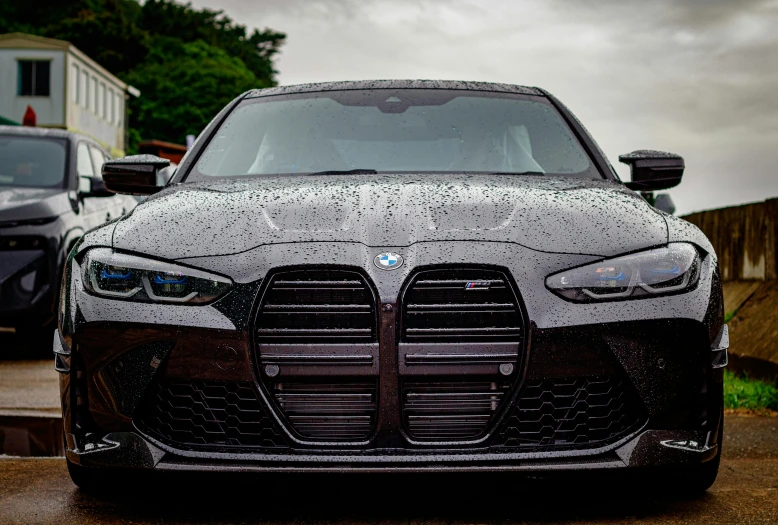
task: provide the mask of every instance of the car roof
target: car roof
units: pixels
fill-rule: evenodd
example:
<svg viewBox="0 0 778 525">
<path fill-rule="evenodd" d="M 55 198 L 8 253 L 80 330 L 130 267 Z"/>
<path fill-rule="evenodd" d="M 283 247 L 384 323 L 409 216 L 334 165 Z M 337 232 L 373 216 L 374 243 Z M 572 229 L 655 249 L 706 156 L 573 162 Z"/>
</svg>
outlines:
<svg viewBox="0 0 778 525">
<path fill-rule="evenodd" d="M 346 81 L 302 84 L 287 86 L 281 86 L 252 90 L 245 94 L 245 98 L 251 98 L 311 92 L 376 89 L 426 89 L 449 90 L 462 90 L 509 93 L 540 96 L 545 96 L 544 92 L 537 88 L 509 84 L 484 82 L 438 80 L 366 80 L 362 81 Z"/>
<path fill-rule="evenodd" d="M 24 126 L 16 126 L 0 125 L 0 134 L 9 135 L 43 137 L 56 138 L 75 138 L 88 140 L 90 142 L 97 144 L 95 140 L 85 136 L 71 131 L 55 128 L 34 127 Z"/>
</svg>

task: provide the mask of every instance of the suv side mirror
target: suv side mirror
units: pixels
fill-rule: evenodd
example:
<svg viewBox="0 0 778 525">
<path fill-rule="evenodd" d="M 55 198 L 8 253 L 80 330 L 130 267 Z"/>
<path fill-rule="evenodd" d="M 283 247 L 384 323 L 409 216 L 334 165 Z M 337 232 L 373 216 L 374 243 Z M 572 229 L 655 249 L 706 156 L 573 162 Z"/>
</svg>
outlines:
<svg viewBox="0 0 778 525">
<path fill-rule="evenodd" d="M 98 177 L 86 176 L 79 176 L 79 181 L 78 192 L 80 197 L 110 197 L 116 194 L 107 190 L 103 181 L 103 180 Z"/>
<path fill-rule="evenodd" d="M 685 166 L 683 158 L 675 154 L 650 150 L 638 150 L 631 153 L 619 156 L 619 161 L 630 166 L 631 170 L 632 181 L 625 184 L 628 188 L 642 192 L 666 189 L 676 186 L 680 183 Z"/>
<path fill-rule="evenodd" d="M 117 193 L 136 195 L 151 195 L 161 190 L 165 186 L 158 183 L 158 172 L 170 165 L 170 161 L 153 155 L 143 154 L 105 161 L 102 168 L 103 181 L 107 190 Z"/>
</svg>

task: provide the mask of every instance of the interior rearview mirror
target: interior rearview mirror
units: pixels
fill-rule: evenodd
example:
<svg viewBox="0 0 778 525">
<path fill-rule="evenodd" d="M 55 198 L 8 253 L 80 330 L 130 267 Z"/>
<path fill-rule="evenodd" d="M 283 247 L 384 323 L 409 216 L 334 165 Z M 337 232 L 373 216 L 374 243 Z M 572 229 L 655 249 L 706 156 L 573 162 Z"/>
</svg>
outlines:
<svg viewBox="0 0 778 525">
<path fill-rule="evenodd" d="M 136 195 L 150 195 L 159 191 L 165 186 L 158 181 L 158 175 L 159 171 L 169 166 L 171 161 L 153 155 L 141 154 L 107 161 L 103 164 L 102 173 L 105 186 L 107 190 L 117 193 Z"/>
<path fill-rule="evenodd" d="M 619 161 L 630 166 L 632 181 L 625 184 L 628 188 L 642 192 L 666 189 L 676 186 L 680 183 L 685 166 L 683 158 L 675 154 L 650 150 L 638 150 L 627 154 L 619 156 Z"/>
</svg>

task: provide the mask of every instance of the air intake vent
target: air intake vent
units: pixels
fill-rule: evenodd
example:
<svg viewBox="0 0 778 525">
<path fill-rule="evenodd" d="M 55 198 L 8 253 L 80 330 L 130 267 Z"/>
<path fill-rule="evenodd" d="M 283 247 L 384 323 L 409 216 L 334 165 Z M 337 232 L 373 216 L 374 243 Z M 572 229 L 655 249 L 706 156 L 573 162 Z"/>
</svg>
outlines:
<svg viewBox="0 0 778 525">
<path fill-rule="evenodd" d="M 238 447 L 287 448 L 286 440 L 259 398 L 255 385 L 249 382 L 173 381 L 162 380 L 151 387 L 149 393 L 134 420 L 141 429 L 166 442 L 184 447 L 201 446 L 211 448 Z"/>
<path fill-rule="evenodd" d="M 518 342 L 521 334 L 521 319 L 516 298 L 505 275 L 501 271 L 484 269 L 442 269 L 419 272 L 406 289 L 403 300 L 403 318 L 402 339 L 406 342 L 458 342 L 462 343 L 479 342 Z"/>
<path fill-rule="evenodd" d="M 327 441 L 352 441 L 363 440 L 369 437 L 375 427 L 377 404 L 375 382 L 326 383 L 309 382 L 280 382 L 273 385 L 276 401 L 289 422 L 290 426 L 303 438 Z"/>
<path fill-rule="evenodd" d="M 502 430 L 496 437 L 496 444 L 508 447 L 560 447 L 581 445 L 590 447 L 594 444 L 615 440 L 636 429 L 640 422 L 645 420 L 644 406 L 626 378 L 615 376 L 602 376 L 598 377 L 540 380 L 526 382 Z"/>
<path fill-rule="evenodd" d="M 376 340 L 376 324 L 375 299 L 371 290 L 363 276 L 355 271 L 335 269 L 300 269 L 274 274 L 263 297 L 257 322 L 258 341 L 262 344 L 274 344 L 315 343 L 322 344 L 345 343 L 368 343 Z"/>
<path fill-rule="evenodd" d="M 510 388 L 510 381 L 469 381 L 456 382 L 405 382 L 403 386 L 403 412 L 407 430 L 412 437 L 419 440 L 450 441 L 476 438 L 484 434 L 490 422 L 499 409 L 502 400 Z"/>
</svg>

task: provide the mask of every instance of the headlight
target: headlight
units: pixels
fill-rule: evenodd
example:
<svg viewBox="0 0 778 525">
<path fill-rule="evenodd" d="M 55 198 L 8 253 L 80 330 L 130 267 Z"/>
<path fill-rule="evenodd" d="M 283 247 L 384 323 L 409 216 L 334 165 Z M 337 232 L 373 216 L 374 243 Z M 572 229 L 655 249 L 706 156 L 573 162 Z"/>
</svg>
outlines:
<svg viewBox="0 0 778 525">
<path fill-rule="evenodd" d="M 685 243 L 671 243 L 666 247 L 606 260 L 569 270 L 549 276 L 546 280 L 547 287 L 555 293 L 568 299 L 580 302 L 590 302 L 653 296 L 681 292 L 691 289 L 696 285 L 700 271 L 700 256 L 693 245 Z"/>
<path fill-rule="evenodd" d="M 82 266 L 83 283 L 86 289 L 95 295 L 117 299 L 142 302 L 201 304 L 210 302 L 225 294 L 233 285 L 229 279 L 202 271 L 173 264 L 115 252 L 107 248 L 97 248 L 88 251 Z"/>
</svg>

